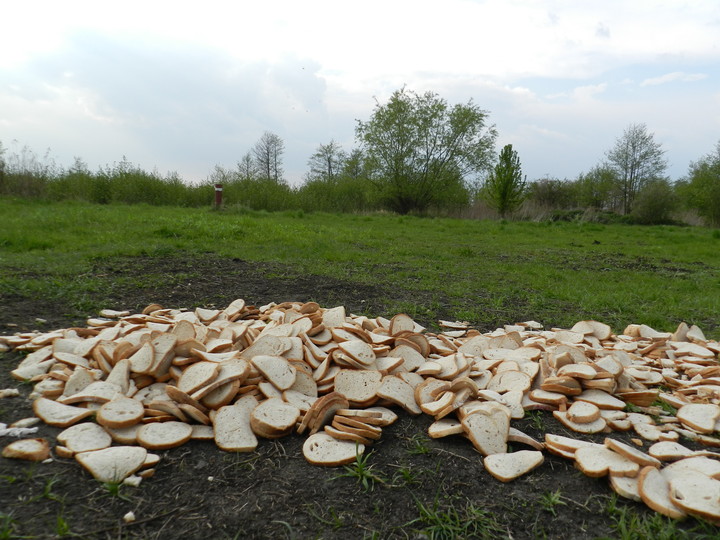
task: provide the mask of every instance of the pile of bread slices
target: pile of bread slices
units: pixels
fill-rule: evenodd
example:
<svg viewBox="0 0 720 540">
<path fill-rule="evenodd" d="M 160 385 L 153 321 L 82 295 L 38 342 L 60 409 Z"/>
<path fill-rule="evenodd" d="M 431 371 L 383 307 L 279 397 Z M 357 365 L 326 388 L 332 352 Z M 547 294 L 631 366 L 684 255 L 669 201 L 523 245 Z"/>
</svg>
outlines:
<svg viewBox="0 0 720 540">
<path fill-rule="evenodd" d="M 260 438 L 276 438 L 296 433 L 307 437 L 302 450 L 309 463 L 329 466 L 346 465 L 382 436 L 382 428 L 394 422 L 398 408 L 412 415 L 427 414 L 435 419 L 428 432 L 432 438 L 461 434 L 484 456 L 485 469 L 501 482 L 511 480 L 543 464 L 543 450 L 571 459 L 587 476 L 609 476 L 611 486 L 622 496 L 643 501 L 655 510 L 674 518 L 691 514 L 720 523 L 720 454 L 707 450 L 693 451 L 678 442 L 681 437 L 709 446 L 720 447 L 720 344 L 682 323 L 674 333 L 658 332 L 645 325 L 631 325 L 616 336 L 605 323 L 583 320 L 570 329 L 545 330 L 533 320 L 482 334 L 460 322 L 440 321 L 441 333 L 428 332 L 405 314 L 373 318 L 348 314 L 343 307 L 324 308 L 313 302 L 287 302 L 256 307 L 237 299 L 224 309 L 175 310 L 151 304 L 141 314 L 104 310 L 84 327 L 0 336 L 0 347 L 28 352 L 12 374 L 16 379 L 35 381 L 33 409 L 38 419 L 63 429 L 54 448 L 56 457 L 74 458 L 99 480 L 136 482 L 151 474 L 160 456 L 148 452 L 176 447 L 192 439 L 214 440 L 221 450 L 239 452 L 254 451 Z M 634 447 L 609 436 L 601 444 L 549 433 L 541 443 L 510 425 L 531 410 L 549 410 L 569 430 L 582 434 L 630 432 Z M 9 444 L 2 455 L 41 460 L 50 456 L 50 445 L 41 439 L 25 439 Z M 529 449 L 508 453 L 508 442 L 519 443 Z M 21 419 L 10 427 L 26 427 L 34 419 Z"/>
</svg>

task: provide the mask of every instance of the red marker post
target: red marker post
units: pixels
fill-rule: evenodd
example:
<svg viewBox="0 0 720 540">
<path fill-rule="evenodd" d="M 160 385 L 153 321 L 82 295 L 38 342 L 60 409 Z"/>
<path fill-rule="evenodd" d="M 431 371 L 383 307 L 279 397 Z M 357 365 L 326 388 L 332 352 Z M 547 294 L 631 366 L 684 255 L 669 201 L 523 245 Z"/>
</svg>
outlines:
<svg viewBox="0 0 720 540">
<path fill-rule="evenodd" d="M 222 206 L 223 198 L 223 185 L 221 184 L 216 184 L 214 185 L 215 191 L 215 208 L 219 210 Z"/>
</svg>

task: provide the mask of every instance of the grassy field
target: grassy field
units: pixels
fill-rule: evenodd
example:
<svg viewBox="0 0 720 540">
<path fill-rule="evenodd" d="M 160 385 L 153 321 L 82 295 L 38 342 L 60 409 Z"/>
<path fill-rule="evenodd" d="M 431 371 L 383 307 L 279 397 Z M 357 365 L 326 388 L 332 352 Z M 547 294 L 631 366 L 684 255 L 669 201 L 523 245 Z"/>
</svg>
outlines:
<svg viewBox="0 0 720 540">
<path fill-rule="evenodd" d="M 368 215 L 277 213 L 136 206 L 106 206 L 75 203 L 50 204 L 13 200 L 0 201 L 0 293 L 60 300 L 81 316 L 103 308 L 117 281 L 92 271 L 93 263 L 137 256 L 190 257 L 205 253 L 251 261 L 283 264 L 284 272 L 327 276 L 364 285 L 374 284 L 388 288 L 387 309 L 405 312 L 427 322 L 441 316 L 466 320 L 487 330 L 523 317 L 537 320 L 548 326 L 568 326 L 581 319 L 592 318 L 606 322 L 619 332 L 629 323 L 644 323 L 663 330 L 671 330 L 682 320 L 700 325 L 711 337 L 720 335 L 717 315 L 720 309 L 720 235 L 710 229 L 662 226 L 651 227 L 568 223 L 497 222 Z M 407 301 L 408 294 L 392 295 L 400 290 L 413 292 L 414 301 Z"/>
</svg>

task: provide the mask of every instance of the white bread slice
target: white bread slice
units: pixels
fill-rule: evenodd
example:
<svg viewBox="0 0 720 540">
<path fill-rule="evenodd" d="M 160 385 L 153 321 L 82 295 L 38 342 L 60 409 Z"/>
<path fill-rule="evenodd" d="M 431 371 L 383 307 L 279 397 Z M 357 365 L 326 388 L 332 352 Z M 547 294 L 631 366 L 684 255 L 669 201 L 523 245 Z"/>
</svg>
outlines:
<svg viewBox="0 0 720 540">
<path fill-rule="evenodd" d="M 466 434 L 478 451 L 484 455 L 507 453 L 507 440 L 509 432 L 510 412 L 505 406 L 495 402 L 481 402 L 473 411 L 462 418 L 461 422 Z"/>
<path fill-rule="evenodd" d="M 105 428 L 112 438 L 114 442 L 124 445 L 135 445 L 137 442 L 137 431 L 141 425 L 136 423 L 135 425 L 123 428 Z"/>
<path fill-rule="evenodd" d="M 158 422 L 146 424 L 139 428 L 137 432 L 137 442 L 142 446 L 148 449 L 155 450 L 159 450 L 172 448 L 180 446 L 188 441 L 192 434 L 192 428 L 187 423 L 176 421 L 169 421 L 167 422 Z"/>
<path fill-rule="evenodd" d="M 95 379 L 91 371 L 83 368 L 76 368 L 68 378 L 63 391 L 63 396 L 67 396 L 72 395 L 82 390 L 94 381 Z"/>
<path fill-rule="evenodd" d="M 708 520 L 716 524 L 720 524 L 720 481 L 706 476 L 700 472 L 683 476 L 674 477 L 670 482 L 669 499 L 677 506 L 691 515 Z"/>
<path fill-rule="evenodd" d="M 256 355 L 250 361 L 256 369 L 265 376 L 265 378 L 281 391 L 289 389 L 294 384 L 296 376 L 296 368 L 289 363 L 288 360 L 281 356 L 261 355 Z"/>
<path fill-rule="evenodd" d="M 599 407 L 591 403 L 583 401 L 576 401 L 567 409 L 567 419 L 572 422 L 585 424 L 596 421 L 601 416 Z"/>
<path fill-rule="evenodd" d="M 383 376 L 380 371 L 372 370 L 360 370 L 342 369 L 335 375 L 335 391 L 346 397 L 347 400 L 352 403 L 362 403 L 374 398 L 382 383 Z"/>
<path fill-rule="evenodd" d="M 75 459 L 98 481 L 108 483 L 115 483 L 120 482 L 141 468 L 145 462 L 147 455 L 147 449 L 136 446 L 117 446 L 99 450 L 79 453 L 75 455 Z"/>
<path fill-rule="evenodd" d="M 152 344 L 149 342 L 145 342 L 133 355 L 129 357 L 130 367 L 132 372 L 142 374 L 149 373 L 153 366 L 154 358 L 154 350 Z"/>
<path fill-rule="evenodd" d="M 426 358 L 414 348 L 408 345 L 399 345 L 393 349 L 392 349 L 388 355 L 394 357 L 398 357 L 403 359 L 402 368 L 408 371 L 415 371 L 426 362 Z"/>
<path fill-rule="evenodd" d="M 36 416 L 43 420 L 46 424 L 58 427 L 67 427 L 95 413 L 93 410 L 62 404 L 46 398 L 38 398 L 33 403 L 33 410 Z"/>
<path fill-rule="evenodd" d="M 610 473 L 608 476 L 611 487 L 620 496 L 639 502 L 642 500 L 639 491 L 639 476 L 633 477 L 622 476 Z"/>
<path fill-rule="evenodd" d="M 708 403 L 691 403 L 682 406 L 677 412 L 676 416 L 681 423 L 703 434 L 711 434 L 714 432 L 716 423 L 720 417 L 720 406 Z"/>
<path fill-rule="evenodd" d="M 413 387 L 400 378 L 393 375 L 387 375 L 383 377 L 382 382 L 377 391 L 376 395 L 400 406 L 410 413 L 416 415 L 422 414 L 422 412 L 415 400 Z"/>
<path fill-rule="evenodd" d="M 214 428 L 210 425 L 194 424 L 191 425 L 192 431 L 191 439 L 196 440 L 214 440 Z"/>
<path fill-rule="evenodd" d="M 579 433 L 590 434 L 598 433 L 604 430 L 608 426 L 606 421 L 602 416 L 592 422 L 584 423 L 580 423 L 570 420 L 567 412 L 557 411 L 553 411 L 553 416 L 568 428 Z"/>
<path fill-rule="evenodd" d="M 82 402 L 105 403 L 122 394 L 120 387 L 112 383 L 102 381 L 96 381 L 90 384 L 82 390 L 70 396 L 58 398 L 58 401 L 67 404 L 72 404 Z"/>
<path fill-rule="evenodd" d="M 605 438 L 604 445 L 614 451 L 637 463 L 642 467 L 647 466 L 661 467 L 661 462 L 655 458 L 638 449 L 612 438 Z"/>
<path fill-rule="evenodd" d="M 100 425 L 90 422 L 77 424 L 67 428 L 57 435 L 57 440 L 69 450 L 73 454 L 81 452 L 104 449 L 110 446 L 112 442 L 112 437 Z"/>
<path fill-rule="evenodd" d="M 515 442 L 527 445 L 538 451 L 541 451 L 545 449 L 545 444 L 538 441 L 521 431 L 511 426 L 508 433 L 508 442 Z"/>
<path fill-rule="evenodd" d="M 118 386 L 122 394 L 126 394 L 130 386 L 130 362 L 128 358 L 123 358 L 114 365 L 112 371 L 107 375 L 106 382 L 114 384 Z"/>
<path fill-rule="evenodd" d="M 266 438 L 278 438 L 290 433 L 294 427 L 300 415 L 300 409 L 293 405 L 285 402 L 280 398 L 272 398 L 264 401 L 255 407 L 250 416 L 250 424 L 253 431 L 256 435 Z"/>
<path fill-rule="evenodd" d="M 183 371 L 177 383 L 177 388 L 186 393 L 191 394 L 200 388 L 207 385 L 214 380 L 221 367 L 219 363 L 204 361 L 200 361 L 187 366 Z"/>
<path fill-rule="evenodd" d="M 251 395 L 245 395 L 232 405 L 221 407 L 214 416 L 213 423 L 215 442 L 220 449 L 228 451 L 245 452 L 253 451 L 257 446 L 258 442 L 250 424 L 250 417 L 253 410 L 258 404 L 257 399 Z"/>
<path fill-rule="evenodd" d="M 720 461 L 703 456 L 692 456 L 675 462 L 668 465 L 662 469 L 663 476 L 670 481 L 676 477 L 683 476 L 694 473 L 700 473 L 706 476 L 716 478 L 720 478 Z"/>
<path fill-rule="evenodd" d="M 325 425 L 323 428 L 325 433 L 340 441 L 348 441 L 364 445 L 368 445 L 372 444 L 372 440 L 357 433 L 339 429 L 334 427 L 331 425 Z"/>
<path fill-rule="evenodd" d="M 330 466 L 335 466 L 344 465 L 352 462 L 365 451 L 365 445 L 350 441 L 337 440 L 327 433 L 323 431 L 310 435 L 303 445 L 303 454 L 308 462 L 315 465 Z"/>
<path fill-rule="evenodd" d="M 339 342 L 339 349 L 343 352 L 351 357 L 362 365 L 369 366 L 375 362 L 376 356 L 371 345 L 365 341 L 354 339 L 354 340 Z"/>
<path fill-rule="evenodd" d="M 578 448 L 575 452 L 575 462 L 577 467 L 586 475 L 592 477 L 599 477 L 607 475 L 611 470 L 613 474 L 620 476 L 628 476 L 633 477 L 637 475 L 640 468 L 637 463 L 628 459 L 624 456 L 615 452 L 599 444 L 598 446 Z"/>
<path fill-rule="evenodd" d="M 541 465 L 544 461 L 543 453 L 539 451 L 523 450 L 511 453 L 492 454 L 485 457 L 483 461 L 486 470 L 495 478 L 503 482 L 507 482 L 519 477 L 527 473 Z"/>
<path fill-rule="evenodd" d="M 670 486 L 666 477 L 655 467 L 649 466 L 642 469 L 638 476 L 638 490 L 642 500 L 645 504 L 657 512 L 674 519 L 680 519 L 686 517 L 686 512 L 677 506 L 671 501 L 669 496 Z"/>
<path fill-rule="evenodd" d="M 692 455 L 693 451 L 686 447 L 674 441 L 660 441 L 653 444 L 648 450 L 649 455 L 661 461 L 675 461 Z"/>
<path fill-rule="evenodd" d="M 432 438 L 439 438 L 454 435 L 464 434 L 464 429 L 460 421 L 452 418 L 443 418 L 436 421 L 428 427 L 428 435 Z"/>
<path fill-rule="evenodd" d="M 626 406 L 625 402 L 613 396 L 602 390 L 594 389 L 587 389 L 580 394 L 574 397 L 575 401 L 586 401 L 594 404 L 601 409 L 619 410 L 623 410 Z"/>
<path fill-rule="evenodd" d="M 97 413 L 96 420 L 99 424 L 109 428 L 122 428 L 131 426 L 138 423 L 144 415 L 144 407 L 141 401 L 121 395 L 106 403 L 101 406 Z"/>
<path fill-rule="evenodd" d="M 12 442 L 2 449 L 2 458 L 19 459 L 31 461 L 43 461 L 50 457 L 50 448 L 48 442 L 42 438 L 33 438 L 29 439 L 23 439 Z"/>
</svg>

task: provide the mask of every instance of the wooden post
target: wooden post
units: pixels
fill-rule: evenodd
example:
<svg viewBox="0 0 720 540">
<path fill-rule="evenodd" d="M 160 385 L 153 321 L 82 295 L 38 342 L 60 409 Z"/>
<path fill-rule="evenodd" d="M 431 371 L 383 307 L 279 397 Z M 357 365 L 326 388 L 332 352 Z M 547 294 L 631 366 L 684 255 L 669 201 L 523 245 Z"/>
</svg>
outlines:
<svg viewBox="0 0 720 540">
<path fill-rule="evenodd" d="M 222 206 L 223 198 L 223 185 L 221 184 L 216 184 L 214 185 L 215 191 L 215 209 L 219 210 Z"/>
</svg>

